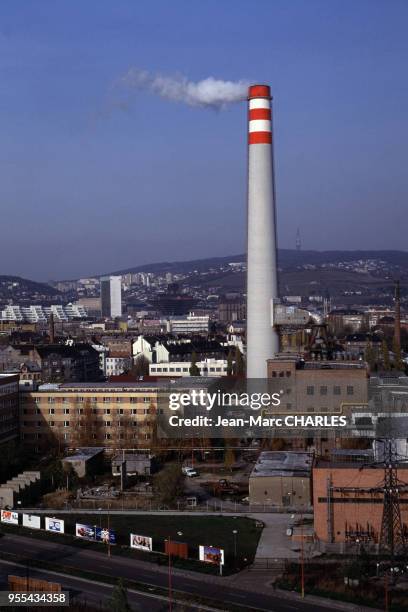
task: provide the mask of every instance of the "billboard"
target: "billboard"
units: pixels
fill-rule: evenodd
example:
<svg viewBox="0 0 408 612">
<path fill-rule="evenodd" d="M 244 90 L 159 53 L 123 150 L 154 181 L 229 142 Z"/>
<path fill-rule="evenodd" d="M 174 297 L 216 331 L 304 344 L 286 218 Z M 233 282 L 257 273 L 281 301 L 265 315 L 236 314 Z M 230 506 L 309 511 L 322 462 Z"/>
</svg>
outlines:
<svg viewBox="0 0 408 612">
<path fill-rule="evenodd" d="M 41 517 L 39 516 L 34 515 L 30 514 L 23 514 L 23 526 L 26 527 L 36 529 L 41 529 Z"/>
<path fill-rule="evenodd" d="M 59 533 L 64 533 L 64 520 L 49 517 L 45 517 L 45 529 L 52 532 Z"/>
<path fill-rule="evenodd" d="M 94 526 L 83 524 L 78 524 L 77 522 L 76 527 L 76 536 L 82 538 L 82 539 L 95 540 L 95 532 L 96 528 Z"/>
<path fill-rule="evenodd" d="M 224 550 L 217 547 L 209 546 L 203 546 L 199 545 L 199 557 L 200 561 L 217 565 L 224 565 Z"/>
<path fill-rule="evenodd" d="M 95 527 L 95 537 L 96 541 L 101 542 L 107 544 L 116 544 L 116 532 L 110 529 L 98 527 Z"/>
<path fill-rule="evenodd" d="M 18 513 L 13 511 L 3 510 L 1 510 L 1 522 L 16 525 L 18 525 L 19 522 L 18 517 Z"/>
<path fill-rule="evenodd" d="M 130 534 L 130 544 L 131 548 L 133 548 L 151 552 L 152 550 L 152 538 L 145 536 L 134 534 Z"/>
</svg>

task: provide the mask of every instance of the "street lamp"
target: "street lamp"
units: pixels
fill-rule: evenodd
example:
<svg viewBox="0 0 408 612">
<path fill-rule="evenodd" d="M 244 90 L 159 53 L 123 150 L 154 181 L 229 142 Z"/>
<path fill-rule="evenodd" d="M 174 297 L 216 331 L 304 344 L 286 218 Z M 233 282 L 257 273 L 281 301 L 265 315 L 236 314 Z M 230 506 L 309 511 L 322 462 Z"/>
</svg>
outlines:
<svg viewBox="0 0 408 612">
<path fill-rule="evenodd" d="M 169 612 L 172 612 L 172 576 L 171 553 L 171 537 L 169 534 L 168 539 L 168 590 L 169 608 Z M 178 530 L 177 535 L 182 536 L 183 532 Z"/>
<path fill-rule="evenodd" d="M 234 561 L 235 569 L 237 566 L 237 538 L 238 530 L 234 529 L 232 532 L 234 537 Z"/>
</svg>

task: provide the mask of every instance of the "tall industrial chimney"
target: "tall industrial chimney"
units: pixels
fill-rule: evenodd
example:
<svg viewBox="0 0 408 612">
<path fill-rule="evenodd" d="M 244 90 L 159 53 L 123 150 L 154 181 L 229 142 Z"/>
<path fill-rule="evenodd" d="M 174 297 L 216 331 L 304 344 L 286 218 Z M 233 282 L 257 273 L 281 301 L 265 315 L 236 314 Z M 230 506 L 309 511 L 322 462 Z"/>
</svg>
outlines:
<svg viewBox="0 0 408 612">
<path fill-rule="evenodd" d="M 265 85 L 254 85 L 249 87 L 248 98 L 249 103 L 248 166 L 248 217 L 247 250 L 247 378 L 267 378 L 267 359 L 273 358 L 279 349 L 279 337 L 272 325 L 272 300 L 278 297 L 278 289 L 276 255 L 276 223 L 274 173 L 272 138 L 272 123 L 270 87 Z"/>
</svg>

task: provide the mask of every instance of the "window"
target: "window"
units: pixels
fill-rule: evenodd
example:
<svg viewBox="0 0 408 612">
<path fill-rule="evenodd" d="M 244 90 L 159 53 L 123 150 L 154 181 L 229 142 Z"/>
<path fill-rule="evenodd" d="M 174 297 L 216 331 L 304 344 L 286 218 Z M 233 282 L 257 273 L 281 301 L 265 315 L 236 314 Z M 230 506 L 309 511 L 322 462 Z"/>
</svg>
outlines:
<svg viewBox="0 0 408 612">
<path fill-rule="evenodd" d="M 111 434 L 109 433 L 105 433 L 104 438 L 108 440 L 111 438 Z"/>
<path fill-rule="evenodd" d="M 124 413 L 124 408 L 123 410 L 122 408 L 118 410 L 119 415 L 123 415 Z"/>
<path fill-rule="evenodd" d="M 354 395 L 354 387 L 352 386 L 347 386 L 347 395 L 351 396 Z"/>
<path fill-rule="evenodd" d="M 137 413 L 137 409 L 132 409 L 131 413 L 132 415 L 136 415 Z"/>
<path fill-rule="evenodd" d="M 55 423 L 54 421 L 49 421 L 49 425 L 50 427 L 54 427 Z"/>
<path fill-rule="evenodd" d="M 79 408 L 77 411 L 78 414 L 81 415 L 84 413 L 84 409 L 83 408 Z"/>
<path fill-rule="evenodd" d="M 286 377 L 290 378 L 289 377 L 291 376 L 291 372 L 290 371 L 286 371 Z"/>
<path fill-rule="evenodd" d="M 314 395 L 314 386 L 307 386 L 307 395 Z"/>
<path fill-rule="evenodd" d="M 64 427 L 69 427 L 70 425 L 70 421 L 64 421 L 63 424 Z"/>
<path fill-rule="evenodd" d="M 106 414 L 110 415 L 111 412 L 110 409 L 104 409 L 104 414 Z"/>
<path fill-rule="evenodd" d="M 40 421 L 38 421 L 36 426 L 39 427 L 43 426 L 42 425 L 42 422 Z"/>
<path fill-rule="evenodd" d="M 62 413 L 67 414 L 71 413 L 70 412 L 70 409 L 68 408 L 64 408 L 64 412 Z"/>
<path fill-rule="evenodd" d="M 328 390 L 326 385 L 320 387 L 320 394 L 323 395 L 327 395 Z"/>
<path fill-rule="evenodd" d="M 333 391 L 334 395 L 340 395 L 341 393 L 341 387 L 339 386 L 334 386 Z"/>
<path fill-rule="evenodd" d="M 55 413 L 55 409 L 53 408 L 49 408 L 48 412 L 49 414 L 53 414 Z"/>
<path fill-rule="evenodd" d="M 48 403 L 55 403 L 55 398 L 51 397 L 48 397 Z"/>
<path fill-rule="evenodd" d="M 104 421 L 104 426 L 106 427 L 110 427 L 111 425 L 111 421 Z"/>
</svg>

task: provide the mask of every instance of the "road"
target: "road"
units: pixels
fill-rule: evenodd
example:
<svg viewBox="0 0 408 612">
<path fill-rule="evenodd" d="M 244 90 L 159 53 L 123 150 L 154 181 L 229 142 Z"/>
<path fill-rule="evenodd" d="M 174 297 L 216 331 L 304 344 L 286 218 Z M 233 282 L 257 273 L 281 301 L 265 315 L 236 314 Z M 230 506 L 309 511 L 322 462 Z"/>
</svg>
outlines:
<svg viewBox="0 0 408 612">
<path fill-rule="evenodd" d="M 102 605 L 106 605 L 112 594 L 113 587 L 76 578 L 72 576 L 64 575 L 58 573 L 50 574 L 50 572 L 29 568 L 29 577 L 36 578 L 62 583 L 62 591 L 69 591 L 71 604 L 74 602 L 93 605 L 98 608 Z M 128 592 L 128 600 L 135 612 L 140 612 L 147 610 L 154 612 L 164 612 L 168 607 L 167 601 L 163 599 L 159 599 L 152 596 L 145 596 L 130 590 Z M 0 584 L 2 589 L 7 589 L 7 575 L 12 574 L 26 577 L 27 573 L 27 567 L 7 561 L 0 560 Z"/>
<path fill-rule="evenodd" d="M 0 539 L 0 551 L 23 555 L 30 559 L 37 559 L 55 564 L 55 571 L 62 565 L 120 578 L 132 579 L 145 584 L 167 588 L 168 580 L 166 569 L 153 564 L 135 559 L 117 556 L 108 557 L 106 553 L 101 553 L 91 550 L 66 545 L 58 543 L 57 534 L 55 543 L 48 540 L 42 540 L 21 536 L 7 534 Z M 236 587 L 235 583 L 227 577 L 223 578 L 214 576 L 195 575 L 191 572 L 173 570 L 173 578 L 172 585 L 173 591 L 179 591 L 212 599 L 215 607 L 223 602 L 238 604 L 249 610 L 257 609 L 269 612 L 316 612 L 316 608 L 333 612 L 334 605 L 324 603 L 317 605 L 315 601 L 311 602 L 285 598 L 273 593 L 269 593 L 266 587 L 258 589 L 254 586 L 253 590 L 244 590 Z M 254 583 L 257 575 L 254 574 Z"/>
</svg>

